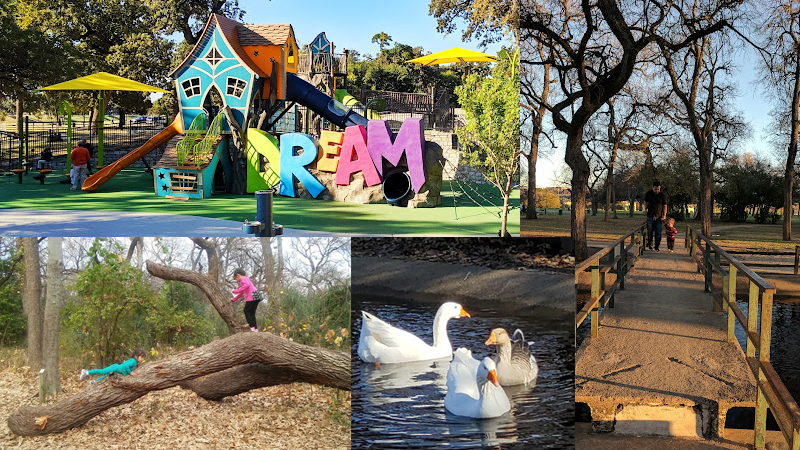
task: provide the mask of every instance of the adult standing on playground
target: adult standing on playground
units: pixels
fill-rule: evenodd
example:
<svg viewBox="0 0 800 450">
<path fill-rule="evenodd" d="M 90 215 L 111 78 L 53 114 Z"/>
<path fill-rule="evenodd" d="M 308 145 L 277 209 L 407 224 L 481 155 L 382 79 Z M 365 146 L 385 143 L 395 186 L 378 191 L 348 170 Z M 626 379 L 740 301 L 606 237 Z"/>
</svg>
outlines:
<svg viewBox="0 0 800 450">
<path fill-rule="evenodd" d="M 645 210 L 648 234 L 648 248 L 652 250 L 659 251 L 661 239 L 662 222 L 666 219 L 667 205 L 666 195 L 661 190 L 659 180 L 653 179 L 652 189 L 647 192 L 645 196 Z M 654 236 L 655 238 L 655 249 L 653 246 Z"/>
<path fill-rule="evenodd" d="M 70 174 L 72 178 L 72 185 L 71 190 L 80 189 L 87 177 L 88 171 L 88 164 L 91 157 L 89 150 L 85 147 L 86 143 L 85 139 L 78 142 L 78 146 L 72 150 L 71 155 L 72 165 L 72 169 Z"/>
</svg>

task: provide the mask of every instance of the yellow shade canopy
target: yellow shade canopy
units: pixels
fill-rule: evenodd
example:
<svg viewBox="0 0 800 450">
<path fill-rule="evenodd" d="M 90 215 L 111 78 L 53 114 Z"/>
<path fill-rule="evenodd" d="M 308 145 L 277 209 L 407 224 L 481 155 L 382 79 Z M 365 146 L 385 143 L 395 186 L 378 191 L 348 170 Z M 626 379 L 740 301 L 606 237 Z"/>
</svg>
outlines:
<svg viewBox="0 0 800 450">
<path fill-rule="evenodd" d="M 138 82 L 122 77 L 105 72 L 101 72 L 78 78 L 42 88 L 38 90 L 91 90 L 114 91 L 139 91 L 169 93 L 169 91 Z"/>
<path fill-rule="evenodd" d="M 418 63 L 424 65 L 433 65 L 462 62 L 493 62 L 497 60 L 496 57 L 488 54 L 461 48 L 454 48 L 447 50 L 427 55 L 406 61 L 409 63 Z"/>
</svg>

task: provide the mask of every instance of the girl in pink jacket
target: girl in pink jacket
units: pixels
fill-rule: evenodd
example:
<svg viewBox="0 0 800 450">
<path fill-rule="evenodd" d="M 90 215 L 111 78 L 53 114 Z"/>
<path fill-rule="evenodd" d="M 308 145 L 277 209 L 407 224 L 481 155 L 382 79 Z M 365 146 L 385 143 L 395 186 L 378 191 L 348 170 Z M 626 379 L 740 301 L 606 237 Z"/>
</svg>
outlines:
<svg viewBox="0 0 800 450">
<path fill-rule="evenodd" d="M 240 287 L 231 291 L 236 295 L 231 300 L 231 302 L 235 302 L 239 298 L 244 297 L 246 301 L 244 309 L 244 314 L 251 331 L 258 332 L 255 314 L 259 302 L 254 300 L 252 294 L 256 289 L 249 278 L 245 274 L 244 270 L 238 267 L 234 272 L 234 276 Z"/>
</svg>

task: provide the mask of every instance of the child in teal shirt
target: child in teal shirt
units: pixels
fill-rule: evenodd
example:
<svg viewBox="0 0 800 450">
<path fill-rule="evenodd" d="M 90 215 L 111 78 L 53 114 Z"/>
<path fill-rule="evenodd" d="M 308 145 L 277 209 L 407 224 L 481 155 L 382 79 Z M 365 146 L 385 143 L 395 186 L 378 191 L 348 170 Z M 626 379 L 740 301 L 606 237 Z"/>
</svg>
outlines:
<svg viewBox="0 0 800 450">
<path fill-rule="evenodd" d="M 89 375 L 95 375 L 99 374 L 104 376 L 92 381 L 94 383 L 100 380 L 110 373 L 118 373 L 124 376 L 131 374 L 133 370 L 137 368 L 139 364 L 143 362 L 145 355 L 144 351 L 140 349 L 137 349 L 133 351 L 131 358 L 119 364 L 114 364 L 102 369 L 81 370 L 80 379 L 82 381 Z"/>
</svg>

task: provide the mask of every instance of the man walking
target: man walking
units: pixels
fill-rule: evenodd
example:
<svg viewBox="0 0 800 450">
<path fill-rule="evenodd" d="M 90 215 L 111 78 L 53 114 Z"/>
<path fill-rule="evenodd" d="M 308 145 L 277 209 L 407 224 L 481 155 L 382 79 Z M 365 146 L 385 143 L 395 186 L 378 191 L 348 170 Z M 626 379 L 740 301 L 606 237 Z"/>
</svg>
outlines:
<svg viewBox="0 0 800 450">
<path fill-rule="evenodd" d="M 647 245 L 649 249 L 659 251 L 661 239 L 662 222 L 666 219 L 667 205 L 665 194 L 661 190 L 659 180 L 654 180 L 652 189 L 647 192 L 645 196 L 645 211 L 647 223 L 648 237 L 648 241 Z M 652 245 L 655 236 L 655 249 Z"/>
</svg>

